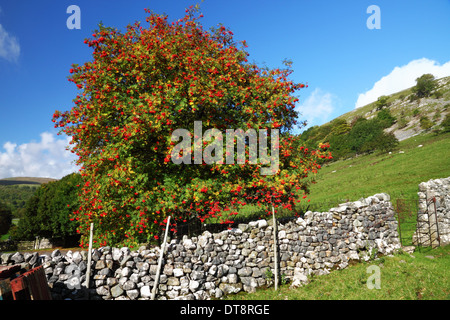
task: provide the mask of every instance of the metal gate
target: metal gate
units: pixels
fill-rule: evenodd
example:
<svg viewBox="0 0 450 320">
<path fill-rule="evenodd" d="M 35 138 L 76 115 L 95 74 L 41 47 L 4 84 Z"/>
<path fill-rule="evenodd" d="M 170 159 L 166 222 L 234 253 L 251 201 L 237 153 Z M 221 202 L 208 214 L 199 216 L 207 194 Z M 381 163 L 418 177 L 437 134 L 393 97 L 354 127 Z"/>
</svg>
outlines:
<svg viewBox="0 0 450 320">
<path fill-rule="evenodd" d="M 427 199 L 427 212 L 429 229 L 430 245 L 432 248 L 436 248 L 440 246 L 440 242 L 439 229 L 437 213 L 436 204 L 436 199 L 437 198 L 433 197 L 431 199 Z"/>
<path fill-rule="evenodd" d="M 414 199 L 397 199 L 395 203 L 395 211 L 397 215 L 398 227 L 399 236 L 400 242 L 402 246 L 410 246 L 412 243 L 412 236 L 415 231 L 417 222 L 416 217 L 417 219 L 418 205 L 418 200 Z"/>
<path fill-rule="evenodd" d="M 438 220 L 436 205 L 436 197 L 429 198 L 431 199 L 426 198 L 425 204 L 422 208 L 422 212 L 418 210 L 417 217 L 417 224 L 416 233 L 414 236 L 415 240 L 415 244 L 420 247 L 427 247 L 436 248 L 440 246 L 440 240 Z"/>
</svg>

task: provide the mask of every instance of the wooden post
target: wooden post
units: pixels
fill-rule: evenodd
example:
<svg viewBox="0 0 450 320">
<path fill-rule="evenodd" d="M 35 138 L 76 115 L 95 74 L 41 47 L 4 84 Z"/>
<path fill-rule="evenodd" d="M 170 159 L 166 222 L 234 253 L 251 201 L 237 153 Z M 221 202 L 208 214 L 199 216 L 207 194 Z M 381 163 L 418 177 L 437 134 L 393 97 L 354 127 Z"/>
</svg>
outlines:
<svg viewBox="0 0 450 320">
<path fill-rule="evenodd" d="M 89 289 L 90 276 L 91 268 L 92 250 L 93 234 L 93 230 L 94 224 L 92 223 L 91 222 L 90 231 L 89 247 L 88 256 L 87 268 L 86 277 L 86 281 L 85 283 L 87 288 Z"/>
<path fill-rule="evenodd" d="M 274 230 L 273 232 L 274 252 L 274 280 L 275 290 L 279 289 L 278 288 L 278 262 L 277 243 L 277 223 L 275 215 L 275 211 L 273 205 L 272 205 L 273 225 Z"/>
<path fill-rule="evenodd" d="M 170 215 L 167 220 L 166 228 L 164 238 L 160 252 L 160 256 L 158 264 L 156 276 L 154 285 L 152 290 L 151 299 L 152 300 L 156 299 L 155 298 L 157 288 L 159 284 L 159 280 L 163 257 L 168 234 L 170 219 Z"/>
</svg>

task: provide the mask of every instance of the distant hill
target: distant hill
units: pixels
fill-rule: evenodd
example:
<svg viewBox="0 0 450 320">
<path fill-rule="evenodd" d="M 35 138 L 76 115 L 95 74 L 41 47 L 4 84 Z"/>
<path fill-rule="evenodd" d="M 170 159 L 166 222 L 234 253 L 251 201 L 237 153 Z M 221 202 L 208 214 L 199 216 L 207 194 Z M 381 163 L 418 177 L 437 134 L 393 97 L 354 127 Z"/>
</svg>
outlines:
<svg viewBox="0 0 450 320">
<path fill-rule="evenodd" d="M 45 183 L 58 180 L 51 178 L 27 177 L 13 177 L 9 178 L 0 179 L 0 201 L 10 207 L 15 218 L 20 218 L 24 212 L 27 201 L 33 196 L 39 186 Z"/>
<path fill-rule="evenodd" d="M 423 75 L 420 79 L 426 78 L 427 92 L 418 94 L 422 86 L 417 86 L 386 96 L 381 96 L 374 102 L 346 113 L 320 126 L 310 127 L 301 134 L 301 138 L 307 147 L 317 148 L 318 144 L 329 142 L 334 161 L 349 158 L 363 154 L 379 151 L 384 152 L 390 152 L 397 146 L 399 142 L 426 132 L 442 133 L 450 130 L 450 77 L 435 79 L 431 76 Z"/>
<path fill-rule="evenodd" d="M 56 181 L 57 179 L 50 178 L 30 177 L 13 177 L 9 178 L 6 178 L 0 179 L 0 185 L 39 185 L 45 183 L 51 182 L 52 181 Z"/>
<path fill-rule="evenodd" d="M 392 116 L 396 117 L 396 122 L 384 131 L 388 132 L 392 132 L 399 141 L 401 141 L 430 129 L 423 129 L 420 124 L 420 119 L 425 116 L 433 123 L 433 127 L 439 126 L 446 115 L 450 113 L 450 77 L 445 77 L 434 80 L 436 88 L 429 97 L 417 99 L 413 91 L 413 87 L 407 89 L 387 96 L 386 104 L 385 108 L 389 110 Z M 345 120 L 349 125 L 356 117 L 362 117 L 366 119 L 374 118 L 380 110 L 376 101 L 365 106 L 355 109 L 336 118 Z M 330 122 L 324 125 L 330 124 Z"/>
</svg>

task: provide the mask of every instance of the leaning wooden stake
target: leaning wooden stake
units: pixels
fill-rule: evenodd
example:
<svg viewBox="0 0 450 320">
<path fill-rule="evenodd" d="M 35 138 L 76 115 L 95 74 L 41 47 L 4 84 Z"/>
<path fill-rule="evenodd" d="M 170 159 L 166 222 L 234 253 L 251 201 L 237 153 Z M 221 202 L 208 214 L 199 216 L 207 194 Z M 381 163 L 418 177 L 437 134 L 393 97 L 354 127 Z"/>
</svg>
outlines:
<svg viewBox="0 0 450 320">
<path fill-rule="evenodd" d="M 91 223 L 90 230 L 89 248 L 88 255 L 88 260 L 87 267 L 86 278 L 85 285 L 86 283 L 86 288 L 89 289 L 90 276 L 91 268 L 92 249 L 93 235 L 93 229 L 94 225 L 95 224 Z"/>
<path fill-rule="evenodd" d="M 165 247 L 167 239 L 169 227 L 170 219 L 170 215 L 167 220 L 167 223 L 164 238 L 160 253 L 160 256 L 158 264 L 156 276 L 154 285 L 152 290 L 151 299 L 152 300 L 156 299 L 155 298 L 156 292 L 159 282 L 160 273 L 161 269 L 163 256 L 165 251 Z"/>
<path fill-rule="evenodd" d="M 272 205 L 273 225 L 274 231 L 273 235 L 274 249 L 274 280 L 275 290 L 279 289 L 278 288 L 278 263 L 277 244 L 277 224 L 275 215 L 275 211 L 273 205 Z"/>
</svg>

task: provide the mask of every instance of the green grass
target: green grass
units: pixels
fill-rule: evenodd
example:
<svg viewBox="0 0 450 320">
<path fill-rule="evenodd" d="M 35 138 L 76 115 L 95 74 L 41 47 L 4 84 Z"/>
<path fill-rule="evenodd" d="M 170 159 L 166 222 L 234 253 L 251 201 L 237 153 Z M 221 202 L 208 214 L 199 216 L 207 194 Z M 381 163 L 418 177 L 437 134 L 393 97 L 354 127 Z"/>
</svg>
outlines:
<svg viewBox="0 0 450 320">
<path fill-rule="evenodd" d="M 311 204 L 318 204 L 335 199 L 355 201 L 362 197 L 366 197 L 382 192 L 388 193 L 393 201 L 403 198 L 417 199 L 418 184 L 432 179 L 450 177 L 450 134 L 435 135 L 427 134 L 414 137 L 401 141 L 397 149 L 390 154 L 371 154 L 329 164 L 323 167 L 316 176 L 317 183 L 312 185 L 310 194 Z"/>
<path fill-rule="evenodd" d="M 400 253 L 390 257 L 382 257 L 376 260 L 358 263 L 341 270 L 336 270 L 327 275 L 310 277 L 310 283 L 296 289 L 290 288 L 288 284 L 280 286 L 276 292 L 273 287 L 258 290 L 254 293 L 242 293 L 226 296 L 225 300 L 450 300 L 450 246 L 433 249 L 427 249 L 412 254 Z M 368 272 L 368 267 L 378 265 L 380 273 L 380 289 L 369 289 L 367 284 L 372 282 L 370 278 L 374 272 Z"/>
<path fill-rule="evenodd" d="M 415 222 L 417 211 L 413 204 L 418 200 L 418 185 L 431 179 L 450 177 L 450 133 L 436 135 L 432 133 L 428 133 L 409 138 L 400 142 L 398 147 L 390 154 L 377 153 L 359 156 L 351 159 L 337 161 L 324 166 L 316 176 L 316 183 L 311 185 L 309 198 L 311 202 L 301 201 L 296 211 L 304 210 L 327 211 L 340 203 L 357 200 L 361 198 L 384 192 L 390 195 L 392 204 L 396 208 L 398 199 L 406 199 L 411 206 L 409 212 L 405 212 L 401 215 L 409 215 L 402 223 L 402 238 L 410 239 L 415 229 Z M 239 217 L 251 216 L 257 218 L 262 209 L 249 205 L 239 210 Z M 408 240 L 402 244 L 409 245 Z M 276 215 L 280 217 L 280 211 Z"/>
<path fill-rule="evenodd" d="M 450 300 L 450 246 L 435 249 L 421 248 L 411 255 L 403 253 L 390 257 L 383 257 L 378 260 L 358 263 L 343 270 L 332 271 L 329 275 L 314 276 L 308 285 L 295 289 L 290 289 L 288 285 L 281 286 L 276 293 L 273 288 L 259 289 L 255 294 L 243 293 L 225 297 L 230 300 L 346 300 L 419 300 L 423 299 L 440 300 Z M 410 199 L 417 201 L 418 183 L 438 178 L 450 177 L 450 134 L 435 135 L 431 134 L 423 134 L 400 142 L 399 147 L 391 154 L 371 154 L 332 163 L 323 167 L 316 176 L 317 183 L 312 185 L 308 204 L 318 211 L 327 211 L 334 204 L 355 200 L 382 192 L 388 193 L 391 197 L 391 201 L 396 208 L 397 199 Z M 415 230 L 416 208 L 412 204 L 401 224 L 402 241 L 403 245 L 410 245 L 412 235 Z M 367 289 L 367 281 L 370 275 L 366 269 L 371 265 L 379 265 L 381 274 L 381 289 Z M 432 255 L 434 259 L 427 257 Z"/>
<path fill-rule="evenodd" d="M 0 236 L 0 241 L 5 241 L 9 239 L 10 235 L 8 232 L 7 234 L 1 235 Z M 17 218 L 13 218 L 12 221 L 12 226 L 17 226 L 20 219 Z"/>
<path fill-rule="evenodd" d="M 390 195 L 392 204 L 396 208 L 398 199 L 406 199 L 411 206 L 409 212 L 403 212 L 401 216 L 407 216 L 401 223 L 402 245 L 410 245 L 415 226 L 417 210 L 414 203 L 418 200 L 418 185 L 431 179 L 450 177 L 450 134 L 435 135 L 430 133 L 410 138 L 400 142 L 398 148 L 390 154 L 383 154 L 377 153 L 358 157 L 329 164 L 323 167 L 316 176 L 317 183 L 311 186 L 309 206 L 318 211 L 326 211 L 332 207 L 331 203 L 340 203 L 348 201 L 355 201 L 362 197 L 366 197 L 383 192 Z"/>
<path fill-rule="evenodd" d="M 379 193 L 386 193 L 390 195 L 392 205 L 397 208 L 397 199 L 406 199 L 410 207 L 405 211 L 401 213 L 401 236 L 403 245 L 411 245 L 412 237 L 416 227 L 418 185 L 431 179 L 450 177 L 450 133 L 442 134 L 426 133 L 401 141 L 396 149 L 391 154 L 385 153 L 375 153 L 338 161 L 323 166 L 316 176 L 316 183 L 311 185 L 309 197 L 310 202 L 302 200 L 297 208 L 297 212 L 309 210 L 323 212 L 344 202 L 353 201 Z M 250 217 L 255 220 L 265 216 L 264 209 L 253 205 L 248 205 L 239 209 L 239 214 L 234 220 Z M 284 214 L 292 215 L 292 212 L 285 212 L 277 211 L 277 218 Z M 209 219 L 206 223 L 217 223 L 221 219 Z"/>
</svg>

